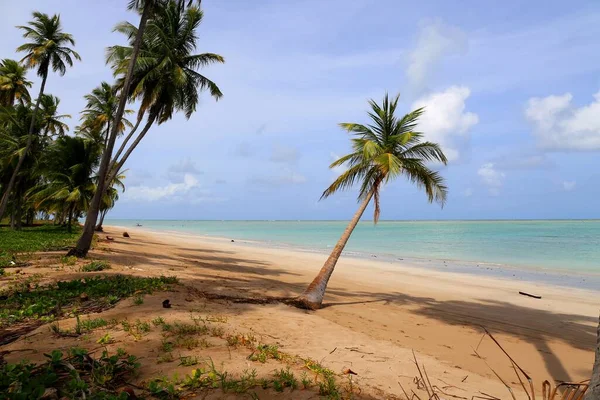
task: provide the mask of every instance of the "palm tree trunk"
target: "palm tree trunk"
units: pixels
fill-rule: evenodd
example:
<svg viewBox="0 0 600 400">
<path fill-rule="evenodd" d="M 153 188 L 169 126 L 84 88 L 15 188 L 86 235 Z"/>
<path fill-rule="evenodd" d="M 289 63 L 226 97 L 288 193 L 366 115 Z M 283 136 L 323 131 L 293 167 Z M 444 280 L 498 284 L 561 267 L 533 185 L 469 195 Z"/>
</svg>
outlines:
<svg viewBox="0 0 600 400">
<path fill-rule="evenodd" d="M 597 338 L 595 354 L 595 360 L 589 387 L 583 400 L 600 400 L 600 319 L 597 331 Z"/>
<path fill-rule="evenodd" d="M 150 116 L 145 126 L 136 139 L 127 150 L 120 161 L 113 167 L 105 182 L 105 188 L 114 180 L 128 158 L 133 151 L 141 141 L 149 130 L 155 120 L 155 116 Z"/>
<path fill-rule="evenodd" d="M 0 220 L 1 220 L 6 210 L 10 194 L 12 190 L 21 167 L 31 147 L 33 140 L 33 131 L 42 96 L 44 92 L 45 87 L 48 74 L 47 70 L 43 77 L 38 98 L 37 98 L 35 107 L 31 118 L 25 150 L 19 157 L 17 164 L 14 170 L 0 202 Z"/>
<path fill-rule="evenodd" d="M 149 17 L 151 13 L 152 2 L 147 2 L 142 13 L 127 72 L 121 94 L 117 111 L 113 123 L 113 127 L 106 146 L 103 153 L 98 175 L 99 175 L 98 185 L 87 212 L 86 218 L 82 234 L 79 239 L 75 247 L 68 252 L 68 255 L 74 255 L 78 257 L 85 257 L 91 246 L 92 241 L 102 199 L 105 189 L 104 183 L 109 172 L 109 167 L 115 142 L 123 116 L 128 97 L 135 65 L 141 45 L 143 34 Z"/>
<path fill-rule="evenodd" d="M 72 222 L 73 210 L 73 206 L 72 204 L 69 208 L 68 213 L 68 221 L 67 223 L 68 233 L 72 233 Z"/>
<path fill-rule="evenodd" d="M 295 301 L 298 306 L 312 310 L 316 310 L 320 308 L 324 297 L 328 282 L 347 242 L 369 203 L 374 193 L 372 191 L 363 201 L 334 248 L 332 252 L 324 264 L 319 273 L 303 293 Z"/>
<path fill-rule="evenodd" d="M 100 220 L 98 224 L 95 229 L 97 231 L 101 232 L 103 231 L 103 227 L 102 227 L 104 219 L 108 211 L 109 210 L 102 210 L 100 214 Z"/>
<path fill-rule="evenodd" d="M 125 139 L 121 145 L 119 149 L 113 158 L 109 171 L 113 171 L 118 159 L 125 148 L 128 142 L 134 134 L 138 128 L 143 118 L 143 114 L 138 120 L 136 124 L 128 135 Z"/>
</svg>

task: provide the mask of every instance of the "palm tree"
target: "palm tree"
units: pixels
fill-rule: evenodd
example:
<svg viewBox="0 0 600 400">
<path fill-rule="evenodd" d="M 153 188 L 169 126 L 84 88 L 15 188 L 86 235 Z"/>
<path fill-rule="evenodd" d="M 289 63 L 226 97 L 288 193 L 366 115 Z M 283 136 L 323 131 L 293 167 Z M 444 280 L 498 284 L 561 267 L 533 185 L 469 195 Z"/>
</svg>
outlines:
<svg viewBox="0 0 600 400">
<path fill-rule="evenodd" d="M 42 79 L 40 90 L 33 112 L 29 129 L 27 144 L 24 151 L 19 158 L 17 165 L 0 201 L 0 220 L 4 214 L 9 197 L 20 169 L 30 149 L 33 139 L 35 121 L 44 92 L 47 79 L 50 68 L 62 76 L 66 73 L 67 66 L 73 66 L 73 58 L 80 60 L 80 55 L 67 46 L 74 46 L 75 42 L 71 34 L 63 33 L 59 15 L 50 16 L 36 11 L 33 15 L 33 20 L 29 22 L 28 26 L 17 26 L 24 31 L 23 37 L 31 41 L 18 47 L 16 51 L 27 52 L 23 60 L 29 68 L 37 68 L 37 73 Z"/>
<path fill-rule="evenodd" d="M 50 94 L 44 94 L 40 103 L 40 108 L 42 117 L 43 131 L 44 137 L 51 136 L 64 136 L 69 129 L 69 126 L 65 123 L 61 121 L 66 118 L 71 118 L 71 115 L 66 114 L 58 115 L 58 107 L 60 103 L 60 99 L 57 97 Z"/>
<path fill-rule="evenodd" d="M 224 62 L 223 57 L 213 54 L 190 55 L 196 46 L 197 37 L 195 31 L 202 19 L 202 13 L 198 7 L 190 6 L 194 1 L 149 1 L 131 0 L 130 8 L 143 7 L 139 28 L 127 23 L 118 25 L 116 30 L 127 34 L 130 41 L 130 47 L 114 46 L 108 50 L 108 61 L 112 62 L 116 74 L 122 76 L 120 87 L 122 103 L 125 97 L 142 100 L 138 116 L 138 124 L 148 112 L 147 121 L 142 131 L 121 158 L 111 160 L 116 132 L 114 126 L 109 138 L 98 175 L 106 178 L 97 186 L 101 192 L 96 194 L 89 209 L 82 234 L 76 246 L 68 254 L 83 257 L 89 251 L 104 189 L 114 178 L 132 152 L 138 145 L 155 121 L 160 124 L 170 119 L 175 111 L 183 110 L 188 119 L 195 110 L 198 102 L 198 88 L 203 89 L 208 88 L 214 97 L 218 98 L 223 95 L 215 84 L 197 72 L 197 68 L 215 62 Z M 122 118 L 123 110 L 120 102 L 115 119 L 115 125 Z M 132 135 L 128 135 L 117 156 L 121 154 Z"/>
<path fill-rule="evenodd" d="M 360 205 L 329 257 L 314 280 L 296 301 L 299 306 L 314 310 L 321 307 L 326 288 L 338 260 L 353 231 L 371 200 L 374 199 L 374 224 L 378 221 L 380 213 L 379 199 L 381 187 L 386 183 L 403 175 L 411 182 L 424 189 L 430 202 L 436 201 L 443 206 L 448 191 L 441 176 L 426 166 L 427 162 L 436 162 L 447 163 L 446 157 L 438 144 L 422 141 L 423 134 L 415 131 L 418 119 L 425 110 L 421 108 L 413 111 L 398 120 L 395 115 L 399 95 L 390 101 L 386 93 L 381 106 L 371 99 L 369 103 L 372 110 L 368 113 L 373 124 L 341 123 L 341 127 L 356 136 L 352 140 L 353 152 L 342 157 L 330 165 L 330 168 L 347 165 L 348 169 L 337 178 L 323 193 L 321 199 L 326 198 L 339 191 L 351 188 L 356 183 L 360 183 L 359 199 Z"/>
<path fill-rule="evenodd" d="M 169 0 L 130 0 L 128 4 L 128 9 L 136 11 L 140 13 L 140 19 L 135 35 L 129 38 L 133 43 L 132 49 L 128 62 L 123 80 L 119 102 L 115 116 L 113 125 L 102 156 L 98 173 L 101 178 L 87 214 L 82 234 L 75 247 L 69 251 L 69 255 L 74 255 L 78 257 L 84 257 L 88 252 L 92 242 L 94 231 L 100 208 L 104 191 L 104 184 L 112 179 L 106 179 L 108 173 L 114 146 L 118 133 L 118 127 L 120 126 L 125 110 L 125 106 L 128 99 L 135 66 L 148 20 L 152 17 L 157 7 Z M 178 6 L 182 9 L 186 3 L 189 8 L 195 2 L 192 0 L 177 0 Z M 202 0 L 198 0 L 199 7 Z"/>
<path fill-rule="evenodd" d="M 0 105 L 7 107 L 12 106 L 17 99 L 22 104 L 30 102 L 30 97 L 28 89 L 32 86 L 32 83 L 26 79 L 26 75 L 27 69 L 17 61 L 9 59 L 5 59 L 0 62 Z"/>
<path fill-rule="evenodd" d="M 597 338 L 595 354 L 595 360 L 588 390 L 587 391 L 584 400 L 596 400 L 600 399 L 600 319 L 597 330 Z"/>
<path fill-rule="evenodd" d="M 106 214 L 115 206 L 116 202 L 119 198 L 119 189 L 123 192 L 125 191 L 125 187 L 123 181 L 126 175 L 120 174 L 111 182 L 111 185 L 105 190 L 105 194 L 102 200 L 100 212 L 100 219 L 98 224 L 95 229 L 97 231 L 103 231 L 103 227 L 102 227 Z"/>
<path fill-rule="evenodd" d="M 99 148 L 94 142 L 78 137 L 64 136 L 58 138 L 51 147 L 48 155 L 49 161 L 46 173 L 46 183 L 32 189 L 29 194 L 36 206 L 44 208 L 50 212 L 64 212 L 68 219 L 67 223 L 69 232 L 71 232 L 72 221 L 73 217 L 86 210 L 95 190 L 93 171 L 97 165 L 99 157 Z"/>
<path fill-rule="evenodd" d="M 84 96 L 87 101 L 86 108 L 81 112 L 83 121 L 82 128 L 90 128 L 93 130 L 98 129 L 105 132 L 103 142 L 107 143 L 118 106 L 118 100 L 116 88 L 105 82 L 101 82 L 100 86 L 96 88 L 89 94 Z M 123 117 L 118 128 L 118 133 L 122 133 L 126 127 L 132 127 L 132 124 Z M 124 113 L 129 114 L 134 111 L 126 109 Z"/>
</svg>

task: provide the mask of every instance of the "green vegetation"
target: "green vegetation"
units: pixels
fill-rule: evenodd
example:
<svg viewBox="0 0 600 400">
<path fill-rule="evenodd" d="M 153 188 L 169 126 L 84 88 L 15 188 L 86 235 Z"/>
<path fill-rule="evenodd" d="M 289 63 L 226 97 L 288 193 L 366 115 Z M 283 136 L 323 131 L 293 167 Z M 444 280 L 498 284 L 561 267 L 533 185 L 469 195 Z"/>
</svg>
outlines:
<svg viewBox="0 0 600 400">
<path fill-rule="evenodd" d="M 97 260 L 89 263 L 83 266 L 79 269 L 83 272 L 96 272 L 103 271 L 109 269 L 111 269 L 110 264 L 108 261 L 101 260 Z"/>
<path fill-rule="evenodd" d="M 70 233 L 63 227 L 46 224 L 40 226 L 23 228 L 21 231 L 14 231 L 6 227 L 0 227 L 0 267 L 12 266 L 11 260 L 15 265 L 21 262 L 18 258 L 30 253 L 40 251 L 62 250 L 74 245 L 77 237 L 77 228 L 74 233 Z"/>
<path fill-rule="evenodd" d="M 9 399 L 35 399 L 40 398 L 47 388 L 55 388 L 57 392 L 57 398 L 67 398 L 74 399 L 83 398 L 93 400 L 126 400 L 128 397 L 126 393 L 116 391 L 120 386 L 133 376 L 135 372 L 140 366 L 136 358 L 119 349 L 116 354 L 111 355 L 106 350 L 96 359 L 84 349 L 72 348 L 66 357 L 61 351 L 55 350 L 46 355 L 48 361 L 39 365 L 23 362 L 16 364 L 0 364 L 0 400 Z"/>
<path fill-rule="evenodd" d="M 115 301 L 130 296 L 139 291 L 149 293 L 153 291 L 166 289 L 169 285 L 177 282 L 176 278 L 169 277 L 151 278 L 145 278 L 119 275 L 108 277 L 92 277 L 84 280 L 60 281 L 48 286 L 37 287 L 31 288 L 28 282 L 10 290 L 5 294 L 7 298 L 0 305 L 0 327 L 30 319 L 39 319 L 43 321 L 50 321 L 63 314 L 63 309 L 67 309 L 72 313 L 78 313 L 85 310 L 90 305 L 109 307 Z M 81 300 L 84 293 L 86 300 Z"/>
<path fill-rule="evenodd" d="M 368 114 L 372 121 L 372 126 L 355 123 L 341 123 L 340 127 L 356 136 L 352 140 L 353 152 L 342 157 L 332 163 L 329 168 L 348 167 L 322 194 L 321 199 L 326 198 L 340 191 L 352 188 L 356 183 L 360 183 L 359 197 L 360 206 L 318 274 L 296 302 L 301 307 L 315 310 L 321 307 L 329 279 L 348 240 L 370 202 L 374 200 L 374 223 L 377 224 L 380 214 L 380 193 L 384 184 L 404 176 L 419 188 L 425 190 L 429 202 L 437 201 L 442 207 L 447 197 L 447 189 L 440 174 L 429 168 L 428 163 L 447 164 L 447 159 L 439 145 L 428 141 L 423 141 L 424 135 L 416 130 L 419 118 L 424 112 L 423 108 L 415 110 L 399 118 L 395 116 L 399 95 L 390 100 L 386 93 L 381 106 L 373 100 L 369 100 L 371 110 Z"/>
<path fill-rule="evenodd" d="M 263 344 L 258 346 L 254 352 L 247 358 L 252 361 L 256 361 L 264 363 L 269 359 L 273 359 L 278 360 L 282 359 L 282 354 L 278 351 L 278 347 L 273 345 L 267 345 Z"/>
</svg>

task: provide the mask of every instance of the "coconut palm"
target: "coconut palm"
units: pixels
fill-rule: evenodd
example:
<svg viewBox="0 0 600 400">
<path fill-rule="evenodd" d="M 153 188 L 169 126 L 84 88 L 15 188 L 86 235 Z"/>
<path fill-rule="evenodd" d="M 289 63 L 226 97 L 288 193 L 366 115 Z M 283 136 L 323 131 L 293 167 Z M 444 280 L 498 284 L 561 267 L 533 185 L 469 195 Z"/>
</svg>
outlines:
<svg viewBox="0 0 600 400">
<path fill-rule="evenodd" d="M 100 212 L 100 219 L 95 229 L 97 231 L 103 231 L 103 227 L 102 227 L 106 214 L 115 206 L 116 202 L 119 198 L 119 189 L 123 192 L 125 191 L 125 187 L 123 181 L 126 175 L 122 174 L 118 174 L 105 191 L 105 194 L 102 200 Z"/>
<path fill-rule="evenodd" d="M 120 159 L 114 157 L 107 170 L 106 175 L 100 166 L 99 176 L 105 176 L 103 187 L 112 181 L 127 159 L 155 122 L 159 124 L 166 122 L 178 111 L 182 111 L 188 119 L 196 109 L 199 98 L 199 91 L 207 88 L 216 100 L 223 95 L 214 83 L 196 71 L 200 67 L 216 62 L 224 62 L 223 57 L 210 53 L 194 55 L 190 53 L 196 48 L 197 36 L 195 30 L 202 21 L 203 13 L 198 7 L 191 6 L 192 2 L 172 1 L 155 1 L 152 5 L 153 13 L 144 26 L 146 33 L 141 36 L 140 29 L 128 23 L 119 24 L 116 30 L 127 35 L 130 41 L 130 46 L 114 46 L 108 49 L 108 62 L 112 63 L 116 76 L 123 76 L 119 81 L 122 95 L 126 94 L 129 98 L 140 101 L 140 109 L 138 113 L 138 123 L 147 115 L 144 127 L 137 137 L 125 151 L 125 147 L 131 136 L 127 137 L 117 155 L 123 154 Z M 83 233 L 76 246 L 69 254 L 81 257 L 86 255 L 92 242 L 94 224 L 96 223 L 101 197 L 96 207 L 95 197 L 88 212 Z M 112 137 L 112 133 L 106 148 L 112 154 Z"/>
<path fill-rule="evenodd" d="M 87 102 L 86 107 L 81 113 L 83 122 L 82 127 L 84 128 L 88 127 L 93 130 L 98 129 L 104 132 L 104 143 L 106 143 L 109 137 L 112 125 L 115 120 L 116 113 L 118 106 L 118 100 L 116 88 L 105 82 L 101 82 L 100 86 L 94 89 L 91 93 L 84 96 Z M 122 118 L 118 129 L 118 133 L 122 133 L 127 127 L 131 128 L 132 124 L 126 119 Z M 132 113 L 132 110 L 125 110 L 126 115 Z"/>
<path fill-rule="evenodd" d="M 58 108 L 60 104 L 60 99 L 57 97 L 50 94 L 44 94 L 40 103 L 40 107 L 43 130 L 43 137 L 54 136 L 64 136 L 69 129 L 68 125 L 61 120 L 72 117 L 71 115 L 65 114 L 58 114 Z"/>
<path fill-rule="evenodd" d="M 0 62 L 0 105 L 6 107 L 12 106 L 17 99 L 22 104 L 30 102 L 30 97 L 28 89 L 32 86 L 32 83 L 26 79 L 26 75 L 27 69 L 17 61 L 9 59 L 5 59 Z"/>
<path fill-rule="evenodd" d="M 399 119 L 395 116 L 399 95 L 390 100 L 386 93 L 381 106 L 371 99 L 369 103 L 372 110 L 368 113 L 373 124 L 343 123 L 339 126 L 356 136 L 352 140 L 353 152 L 342 157 L 330 165 L 330 169 L 347 164 L 348 169 L 337 178 L 323 193 L 321 199 L 326 198 L 341 190 L 349 189 L 359 182 L 360 186 L 358 199 L 361 204 L 317 276 L 297 300 L 299 306 L 311 309 L 317 309 L 321 306 L 328 282 L 339 258 L 354 229 L 371 200 L 374 199 L 374 224 L 378 221 L 380 213 L 379 199 L 382 186 L 390 181 L 403 176 L 426 192 L 429 202 L 435 201 L 443 205 L 446 199 L 447 189 L 441 176 L 427 166 L 428 161 L 446 164 L 447 160 L 439 145 L 422 140 L 424 135 L 416 130 L 418 119 L 425 110 L 421 108 L 413 111 Z"/>
<path fill-rule="evenodd" d="M 20 155 L 17 165 L 0 201 L 0 220 L 4 214 L 9 197 L 20 169 L 33 141 L 35 120 L 42 100 L 50 68 L 62 76 L 66 73 L 67 66 L 73 66 L 73 58 L 80 60 L 80 55 L 67 46 L 74 46 L 75 42 L 71 34 L 63 33 L 59 15 L 50 16 L 36 11 L 33 15 L 33 20 L 26 26 L 19 26 L 24 32 L 23 37 L 31 41 L 18 47 L 17 51 L 26 53 L 23 61 L 28 68 L 36 68 L 38 76 L 42 78 L 39 94 L 34 108 L 28 133 L 27 143 L 24 152 Z"/>
<path fill-rule="evenodd" d="M 98 163 L 100 148 L 93 142 L 79 137 L 65 136 L 58 138 L 49 149 L 48 156 L 49 161 L 46 173 L 46 183 L 35 188 L 29 193 L 37 208 L 43 208 L 51 212 L 64 212 L 67 216 L 68 231 L 71 232 L 72 218 L 87 209 L 96 187 L 93 172 Z"/>
<path fill-rule="evenodd" d="M 137 59 L 148 20 L 154 15 L 159 6 L 163 5 L 169 0 L 130 0 L 128 4 L 128 9 L 137 11 L 140 15 L 139 24 L 133 35 L 129 37 L 132 42 L 132 49 L 124 75 L 119 102 L 115 116 L 113 126 L 110 132 L 101 160 L 98 174 L 101 178 L 87 214 L 82 234 L 77 243 L 76 247 L 69 252 L 69 255 L 75 255 L 78 257 L 84 257 L 88 252 L 92 242 L 94 231 L 100 208 L 104 191 L 104 184 L 112 180 L 107 178 L 114 146 L 118 133 L 118 128 L 124 115 L 126 103 L 128 101 L 132 78 Z M 178 0 L 177 3 L 179 8 L 183 9 L 185 5 L 190 6 L 195 2 L 192 0 Z M 197 0 L 198 6 L 200 6 L 201 0 Z"/>
</svg>

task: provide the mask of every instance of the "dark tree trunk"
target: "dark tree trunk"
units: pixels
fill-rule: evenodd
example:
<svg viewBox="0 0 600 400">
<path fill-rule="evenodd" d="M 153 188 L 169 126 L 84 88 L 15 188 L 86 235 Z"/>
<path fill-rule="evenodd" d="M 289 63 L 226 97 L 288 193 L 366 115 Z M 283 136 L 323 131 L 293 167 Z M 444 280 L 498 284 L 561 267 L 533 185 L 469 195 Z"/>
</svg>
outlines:
<svg viewBox="0 0 600 400">
<path fill-rule="evenodd" d="M 72 204 L 69 208 L 68 215 L 68 220 L 67 225 L 68 233 L 72 233 L 72 220 L 73 212 L 73 208 Z"/>
<path fill-rule="evenodd" d="M 153 116 L 148 118 L 148 120 L 143 129 L 140 133 L 136 139 L 127 150 L 123 156 L 121 160 L 116 163 L 110 172 L 105 183 L 106 188 L 114 180 L 128 158 L 133 151 L 138 145 L 144 137 L 156 119 Z"/>
<path fill-rule="evenodd" d="M 21 167 L 30 149 L 33 142 L 33 138 L 35 123 L 41 100 L 45 87 L 48 73 L 46 72 L 43 77 L 38 98 L 37 98 L 29 128 L 25 151 L 20 156 L 14 171 L 13 172 L 9 182 L 6 187 L 3 195 L 0 201 L 0 220 L 1 220 L 6 210 L 10 194 L 14 186 Z"/>
<path fill-rule="evenodd" d="M 589 387 L 586 393 L 584 400 L 600 400 L 600 319 L 599 324 L 597 330 L 597 337 L 595 353 L 595 360 Z"/>
<path fill-rule="evenodd" d="M 127 101 L 133 73 L 138 54 L 140 49 L 143 35 L 147 21 L 151 13 L 151 2 L 146 2 L 140 21 L 130 61 L 121 94 L 117 111 L 114 120 L 110 136 L 103 153 L 99 170 L 98 186 L 88 209 L 83 231 L 75 247 L 69 251 L 68 255 L 74 255 L 78 257 L 85 257 L 91 246 L 92 241 L 102 199 L 105 189 L 104 183 L 109 172 L 108 168 L 111 160 L 114 146 L 118 132 L 118 128 L 121 123 Z"/>
<path fill-rule="evenodd" d="M 334 248 L 332 252 L 324 264 L 319 273 L 307 288 L 296 300 L 296 304 L 304 308 L 315 310 L 321 308 L 328 282 L 333 272 L 339 258 L 352 233 L 368 205 L 372 197 L 374 192 L 371 192 L 363 201 Z"/>
<path fill-rule="evenodd" d="M 100 220 L 98 224 L 95 229 L 97 231 L 101 232 L 103 231 L 103 227 L 102 227 L 104 220 L 105 217 L 108 211 L 109 210 L 102 210 L 100 214 Z"/>
</svg>

